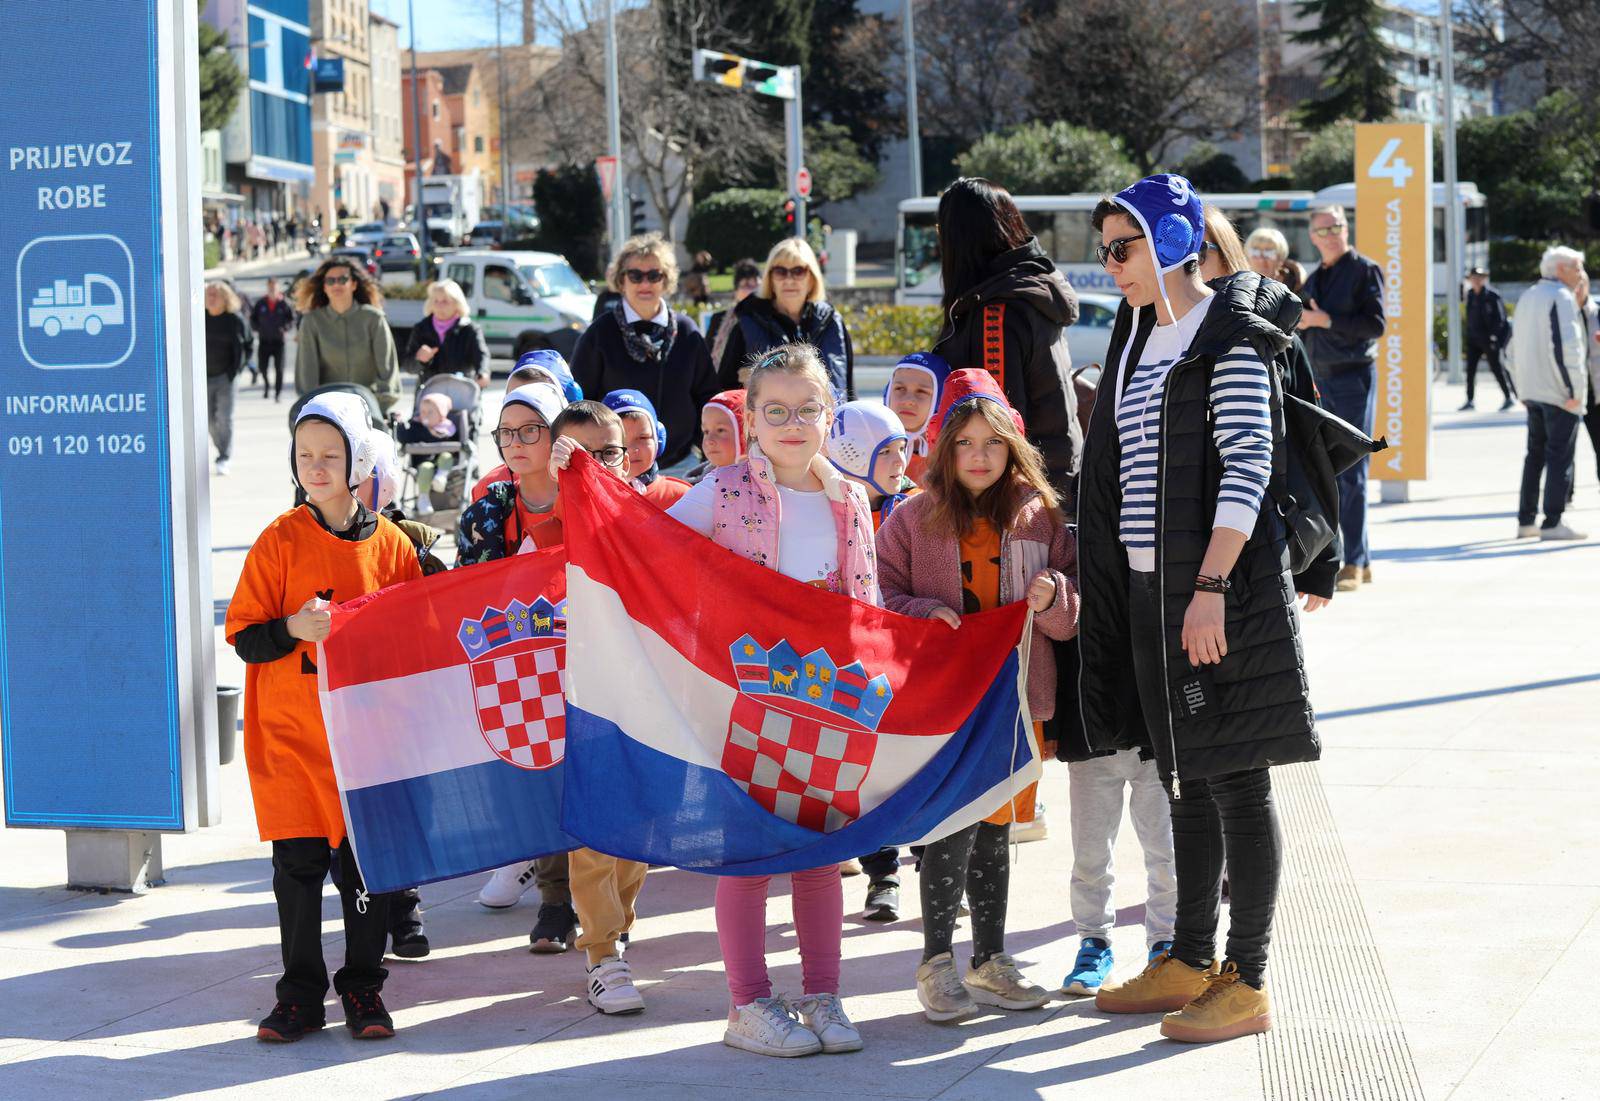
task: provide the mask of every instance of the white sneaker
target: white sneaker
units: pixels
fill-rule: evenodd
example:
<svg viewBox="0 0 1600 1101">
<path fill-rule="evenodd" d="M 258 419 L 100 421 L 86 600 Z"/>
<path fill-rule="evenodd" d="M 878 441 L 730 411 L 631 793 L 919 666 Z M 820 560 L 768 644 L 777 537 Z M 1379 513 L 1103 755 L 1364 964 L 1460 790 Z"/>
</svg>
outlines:
<svg viewBox="0 0 1600 1101">
<path fill-rule="evenodd" d="M 1016 843 L 1022 843 L 1045 840 L 1048 836 L 1048 827 L 1043 804 L 1038 804 L 1035 808 L 1034 818 L 1027 822 L 1013 823 L 1011 829 L 1011 842 Z"/>
<path fill-rule="evenodd" d="M 445 453 L 438 461 L 435 473 L 431 481 L 432 492 L 443 494 L 447 491 L 449 474 L 453 467 L 453 456 Z"/>
<path fill-rule="evenodd" d="M 793 1008 L 782 995 L 775 997 L 759 998 L 736 1009 L 737 1018 L 727 1025 L 723 1040 L 726 1045 L 752 1053 L 784 1058 L 810 1055 L 822 1051 L 822 1043 L 814 1033 L 799 1023 Z"/>
<path fill-rule="evenodd" d="M 858 1051 L 864 1046 L 858 1030 L 846 1015 L 839 998 L 836 994 L 817 994 L 803 996 L 797 1004 L 804 1026 L 817 1036 L 824 1053 L 842 1053 Z"/>
<path fill-rule="evenodd" d="M 430 494 L 425 490 L 420 490 L 417 495 L 416 503 L 414 511 L 417 516 L 427 516 L 432 514 L 435 510 L 432 504 Z"/>
<path fill-rule="evenodd" d="M 535 882 L 537 868 L 534 862 L 510 865 L 495 871 L 481 889 L 477 897 L 478 904 L 488 908 L 508 908 L 516 905 L 523 895 Z"/>
<path fill-rule="evenodd" d="M 991 958 L 979 967 L 969 972 L 962 982 L 974 1001 L 980 1004 L 1015 1010 L 1039 1008 L 1050 1000 L 1050 992 L 1039 986 L 1028 982 L 1021 974 L 1014 959 L 1007 954 L 1001 953 Z"/>
<path fill-rule="evenodd" d="M 1516 539 L 1540 538 L 1540 530 L 1537 524 L 1518 524 Z"/>
<path fill-rule="evenodd" d="M 1540 529 L 1539 534 L 1540 541 L 1580 541 L 1588 538 L 1588 534 L 1577 531 L 1564 523 L 1559 523 L 1553 527 Z"/>
<path fill-rule="evenodd" d="M 592 1006 L 609 1016 L 635 1013 L 644 1010 L 644 1003 L 633 983 L 630 970 L 626 962 L 615 956 L 606 956 L 597 964 L 587 969 L 588 982 L 587 999 Z"/>
<path fill-rule="evenodd" d="M 230 472 L 230 460 L 220 458 L 215 461 L 214 468 L 214 473 L 219 476 L 228 476 Z"/>
<path fill-rule="evenodd" d="M 952 954 L 946 951 L 920 965 L 916 974 L 918 1002 L 923 1006 L 926 1018 L 934 1022 L 945 1022 L 969 1016 L 977 1012 L 977 1007 L 955 968 Z"/>
</svg>

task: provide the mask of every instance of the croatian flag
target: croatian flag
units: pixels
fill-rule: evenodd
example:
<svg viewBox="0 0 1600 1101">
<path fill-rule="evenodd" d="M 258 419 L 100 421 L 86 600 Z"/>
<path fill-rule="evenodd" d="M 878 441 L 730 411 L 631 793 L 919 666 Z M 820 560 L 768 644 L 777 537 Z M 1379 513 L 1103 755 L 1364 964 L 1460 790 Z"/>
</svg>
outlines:
<svg viewBox="0 0 1600 1101">
<path fill-rule="evenodd" d="M 619 857 L 724 874 L 766 874 L 813 868 L 870 853 L 885 845 L 933 840 L 982 820 L 1039 777 L 1040 761 L 1020 712 L 1018 644 L 1027 618 L 1023 603 L 963 619 L 959 631 L 933 620 L 911 619 L 806 585 L 749 562 L 674 521 L 580 452 L 561 479 L 568 566 L 567 764 L 562 826 L 587 846 Z"/>
<path fill-rule="evenodd" d="M 336 608 L 329 637 L 319 646 L 319 685 L 322 708 L 351 843 L 368 890 L 379 893 L 475 872 L 577 847 L 559 826 L 567 731 L 563 691 L 566 631 L 564 551 L 554 548 L 451 572 L 383 591 Z"/>
</svg>

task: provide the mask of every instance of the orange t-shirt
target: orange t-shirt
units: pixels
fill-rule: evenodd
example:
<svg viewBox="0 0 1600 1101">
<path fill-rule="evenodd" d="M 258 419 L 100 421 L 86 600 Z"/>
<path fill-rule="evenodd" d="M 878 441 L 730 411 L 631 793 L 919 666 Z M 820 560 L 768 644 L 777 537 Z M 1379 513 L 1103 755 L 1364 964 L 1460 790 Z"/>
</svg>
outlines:
<svg viewBox="0 0 1600 1101">
<path fill-rule="evenodd" d="M 912 454 L 908 459 L 906 474 L 908 478 L 921 487 L 923 478 L 930 462 L 926 455 L 918 454 Z"/>
<path fill-rule="evenodd" d="M 1000 571 L 1002 548 L 1001 538 L 989 521 L 980 519 L 971 533 L 960 540 L 959 555 L 962 584 L 963 616 L 1000 607 Z M 1018 822 L 1031 822 L 1035 815 L 1037 784 L 1031 784 L 1016 795 L 1015 805 Z M 1012 822 L 1012 803 L 1009 801 L 984 821 L 991 824 L 1002 825 Z M 1033 724 L 1034 741 L 1042 746 L 1043 736 L 1042 722 Z"/>
<path fill-rule="evenodd" d="M 243 746 L 261 840 L 325 837 L 333 847 L 345 837 L 345 825 L 319 702 L 315 644 L 301 641 L 292 653 L 275 661 L 247 665 Z M 398 526 L 379 516 L 376 533 L 360 542 L 343 541 L 322 528 L 308 506 L 299 506 L 273 520 L 251 548 L 226 616 L 225 635 L 230 646 L 242 629 L 296 613 L 314 595 L 338 603 L 422 576 L 414 547 Z"/>
<path fill-rule="evenodd" d="M 687 493 L 690 488 L 690 483 L 675 477 L 661 475 L 643 489 L 642 494 L 645 498 L 664 511 L 669 508 Z"/>
<path fill-rule="evenodd" d="M 551 510 L 544 512 L 535 512 L 529 509 L 518 494 L 516 498 L 516 530 L 508 532 L 506 554 L 511 555 L 519 553 L 524 537 L 531 538 L 536 549 L 544 549 L 564 543 L 564 529 L 561 504 L 559 497 Z"/>
</svg>

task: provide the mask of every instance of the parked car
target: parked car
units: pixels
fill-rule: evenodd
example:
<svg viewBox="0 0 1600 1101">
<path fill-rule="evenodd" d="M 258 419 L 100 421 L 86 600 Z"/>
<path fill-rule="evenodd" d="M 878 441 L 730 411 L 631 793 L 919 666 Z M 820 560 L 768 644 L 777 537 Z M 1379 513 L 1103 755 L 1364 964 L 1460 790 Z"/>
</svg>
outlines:
<svg viewBox="0 0 1600 1101">
<path fill-rule="evenodd" d="M 355 224 L 347 232 L 341 244 L 352 247 L 375 246 L 382 242 L 384 238 L 392 232 L 386 224 L 380 221 Z"/>
<path fill-rule="evenodd" d="M 333 249 L 329 252 L 329 257 L 347 257 L 363 265 L 368 274 L 374 277 L 380 277 L 380 270 L 370 249 L 363 246 L 346 246 Z"/>
<path fill-rule="evenodd" d="M 409 233 L 391 233 L 381 239 L 373 249 L 373 255 L 381 271 L 409 271 L 414 269 L 421 252 L 420 244 L 415 236 Z"/>
<path fill-rule="evenodd" d="M 483 331 L 493 356 L 511 359 L 536 348 L 553 348 L 568 358 L 593 314 L 595 299 L 589 288 L 560 254 L 529 251 L 465 250 L 442 255 L 434 277 L 453 279 L 460 285 L 468 301 L 472 319 Z M 384 308 L 398 346 L 403 347 L 413 326 L 422 322 L 425 303 L 421 299 L 389 297 Z"/>
<path fill-rule="evenodd" d="M 504 242 L 504 223 L 499 221 L 481 221 L 474 226 L 468 237 L 467 246 L 473 248 L 499 248 Z"/>
<path fill-rule="evenodd" d="M 1121 300 L 1121 296 L 1087 292 L 1080 292 L 1078 296 L 1080 313 L 1077 322 L 1065 330 L 1074 368 L 1079 368 L 1091 364 L 1104 364 L 1116 312 Z"/>
</svg>

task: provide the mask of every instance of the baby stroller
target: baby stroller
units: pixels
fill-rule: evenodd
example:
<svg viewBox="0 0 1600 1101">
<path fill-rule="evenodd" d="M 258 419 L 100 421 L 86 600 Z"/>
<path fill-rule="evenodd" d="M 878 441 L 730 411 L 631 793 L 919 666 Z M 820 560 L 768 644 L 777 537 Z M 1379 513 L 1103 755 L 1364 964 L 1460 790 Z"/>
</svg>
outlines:
<svg viewBox="0 0 1600 1101">
<path fill-rule="evenodd" d="M 305 404 L 317 397 L 335 393 L 353 394 L 362 400 L 367 407 L 370 425 L 375 430 L 392 435 L 394 426 L 384 415 L 376 396 L 371 389 L 356 383 L 339 382 L 321 386 L 298 398 L 291 406 L 288 413 L 288 423 L 291 433 Z M 297 487 L 295 491 L 295 505 L 303 504 L 305 500 L 304 492 Z"/>
<path fill-rule="evenodd" d="M 470 502 L 470 492 L 478 477 L 477 439 L 481 426 L 481 389 L 475 379 L 455 374 L 438 374 L 427 379 L 417 389 L 412 424 L 401 430 L 400 451 L 408 459 L 399 504 L 411 516 L 427 516 L 438 512 L 464 509 Z M 449 402 L 449 420 L 456 428 L 453 436 L 438 439 L 417 430 L 416 421 L 425 399 L 436 394 Z"/>
</svg>

